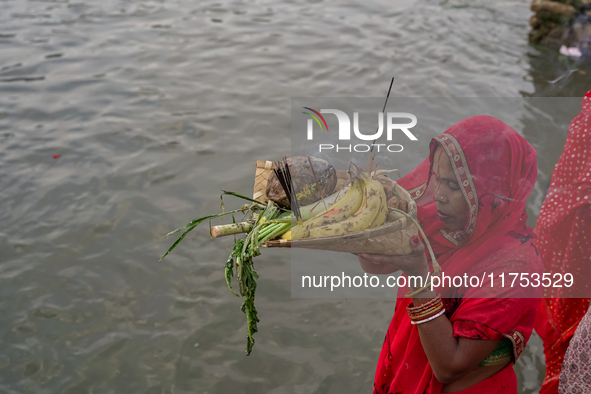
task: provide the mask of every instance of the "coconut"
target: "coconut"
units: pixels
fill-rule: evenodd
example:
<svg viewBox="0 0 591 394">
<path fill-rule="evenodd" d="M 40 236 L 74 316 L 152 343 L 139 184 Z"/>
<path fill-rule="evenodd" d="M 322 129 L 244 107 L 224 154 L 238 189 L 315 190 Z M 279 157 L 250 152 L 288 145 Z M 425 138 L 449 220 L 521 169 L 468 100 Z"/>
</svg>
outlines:
<svg viewBox="0 0 591 394">
<path fill-rule="evenodd" d="M 337 175 L 333 166 L 326 161 L 318 158 L 310 157 L 312 164 L 310 168 L 310 160 L 306 157 L 299 157 L 288 157 L 287 162 L 289 166 L 295 196 L 300 206 L 311 204 L 321 199 L 332 194 L 337 183 Z M 272 173 L 267 181 L 266 194 L 268 198 L 282 207 L 286 208 L 290 208 L 291 204 L 286 195 L 275 173 Z"/>
</svg>

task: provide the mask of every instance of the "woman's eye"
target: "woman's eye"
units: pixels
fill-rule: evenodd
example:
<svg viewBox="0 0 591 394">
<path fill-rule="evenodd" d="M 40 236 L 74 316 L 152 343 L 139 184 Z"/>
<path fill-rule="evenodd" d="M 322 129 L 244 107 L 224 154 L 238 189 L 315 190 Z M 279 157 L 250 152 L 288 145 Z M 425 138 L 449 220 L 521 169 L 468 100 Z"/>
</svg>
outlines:
<svg viewBox="0 0 591 394">
<path fill-rule="evenodd" d="M 453 182 L 450 182 L 449 185 L 450 189 L 455 190 L 459 190 L 460 188 L 458 184 Z"/>
</svg>

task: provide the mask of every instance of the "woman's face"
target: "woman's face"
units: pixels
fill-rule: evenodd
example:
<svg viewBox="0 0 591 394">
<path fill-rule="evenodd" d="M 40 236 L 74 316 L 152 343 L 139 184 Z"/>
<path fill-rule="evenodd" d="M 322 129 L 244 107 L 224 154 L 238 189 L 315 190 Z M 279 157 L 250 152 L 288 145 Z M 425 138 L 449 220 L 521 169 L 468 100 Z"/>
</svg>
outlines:
<svg viewBox="0 0 591 394">
<path fill-rule="evenodd" d="M 445 223 L 446 227 L 451 230 L 464 230 L 469 220 L 469 208 L 458 182 L 454 174 L 450 160 L 441 147 L 438 147 L 435 152 L 433 164 L 433 172 L 435 176 L 435 190 L 434 199 L 440 220 Z"/>
</svg>

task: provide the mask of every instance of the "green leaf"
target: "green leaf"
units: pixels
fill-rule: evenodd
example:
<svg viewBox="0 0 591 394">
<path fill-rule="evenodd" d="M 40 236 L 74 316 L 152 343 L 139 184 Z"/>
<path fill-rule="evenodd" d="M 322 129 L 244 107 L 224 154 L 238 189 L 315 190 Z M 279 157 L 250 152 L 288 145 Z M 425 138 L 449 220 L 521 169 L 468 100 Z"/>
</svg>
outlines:
<svg viewBox="0 0 591 394">
<path fill-rule="evenodd" d="M 231 195 L 246 200 L 259 204 L 263 206 L 266 206 L 266 204 L 246 196 L 231 191 L 227 191 L 222 189 L 223 194 L 221 195 Z"/>
<path fill-rule="evenodd" d="M 240 212 L 242 212 L 242 209 L 236 209 L 238 210 L 229 211 L 224 213 L 213 215 L 206 216 L 198 219 L 193 220 L 190 222 L 168 233 L 163 237 L 166 238 L 169 236 L 186 228 L 193 227 L 193 228 L 197 225 L 206 220 L 209 219 L 220 217 L 225 215 Z"/>
<path fill-rule="evenodd" d="M 167 251 L 160 259 L 159 261 L 163 261 L 161 260 L 168 255 L 184 238 L 196 225 L 195 225 L 183 233 Z"/>
<path fill-rule="evenodd" d="M 170 235 L 180 231 L 184 229 L 187 229 L 167 251 L 160 259 L 159 262 L 165 257 L 183 240 L 187 233 L 194 229 L 197 225 L 206 220 L 223 216 L 228 214 L 232 214 L 238 212 L 243 212 L 239 208 L 238 210 L 230 211 L 225 213 L 214 215 L 210 215 L 202 218 L 196 219 L 168 233 L 164 238 L 168 237 Z M 211 227 L 210 229 L 210 237 L 211 235 Z"/>
</svg>

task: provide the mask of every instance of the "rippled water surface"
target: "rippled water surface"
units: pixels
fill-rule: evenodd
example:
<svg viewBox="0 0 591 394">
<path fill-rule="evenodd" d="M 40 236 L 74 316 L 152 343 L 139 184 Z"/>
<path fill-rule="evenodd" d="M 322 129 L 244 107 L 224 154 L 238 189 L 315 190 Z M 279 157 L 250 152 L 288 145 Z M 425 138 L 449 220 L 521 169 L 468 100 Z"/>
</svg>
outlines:
<svg viewBox="0 0 591 394">
<path fill-rule="evenodd" d="M 220 188 L 251 194 L 256 159 L 277 159 L 290 151 L 290 98 L 310 96 L 384 96 L 391 76 L 395 76 L 394 96 L 464 97 L 581 96 L 591 84 L 587 68 L 527 44 L 529 1 L 434 1 L 428 0 L 327 2 L 319 1 L 137 1 L 1 0 L 0 5 L 0 145 L 0 392 L 10 393 L 369 393 L 384 333 L 393 311 L 392 299 L 291 299 L 289 254 L 267 249 L 257 263 L 261 275 L 257 300 L 261 322 L 254 353 L 243 357 L 245 322 L 238 299 L 230 294 L 223 279 L 223 265 L 232 247 L 232 239 L 209 240 L 207 227 L 197 229 L 160 264 L 157 259 L 173 243 L 162 235 L 194 218 L 218 211 Z M 520 130 L 541 152 L 537 207 L 560 151 L 572 112 L 547 110 L 544 115 L 556 133 L 524 125 Z M 522 393 L 536 393 L 544 372 L 540 341 L 534 337 L 516 368 Z"/>
</svg>

